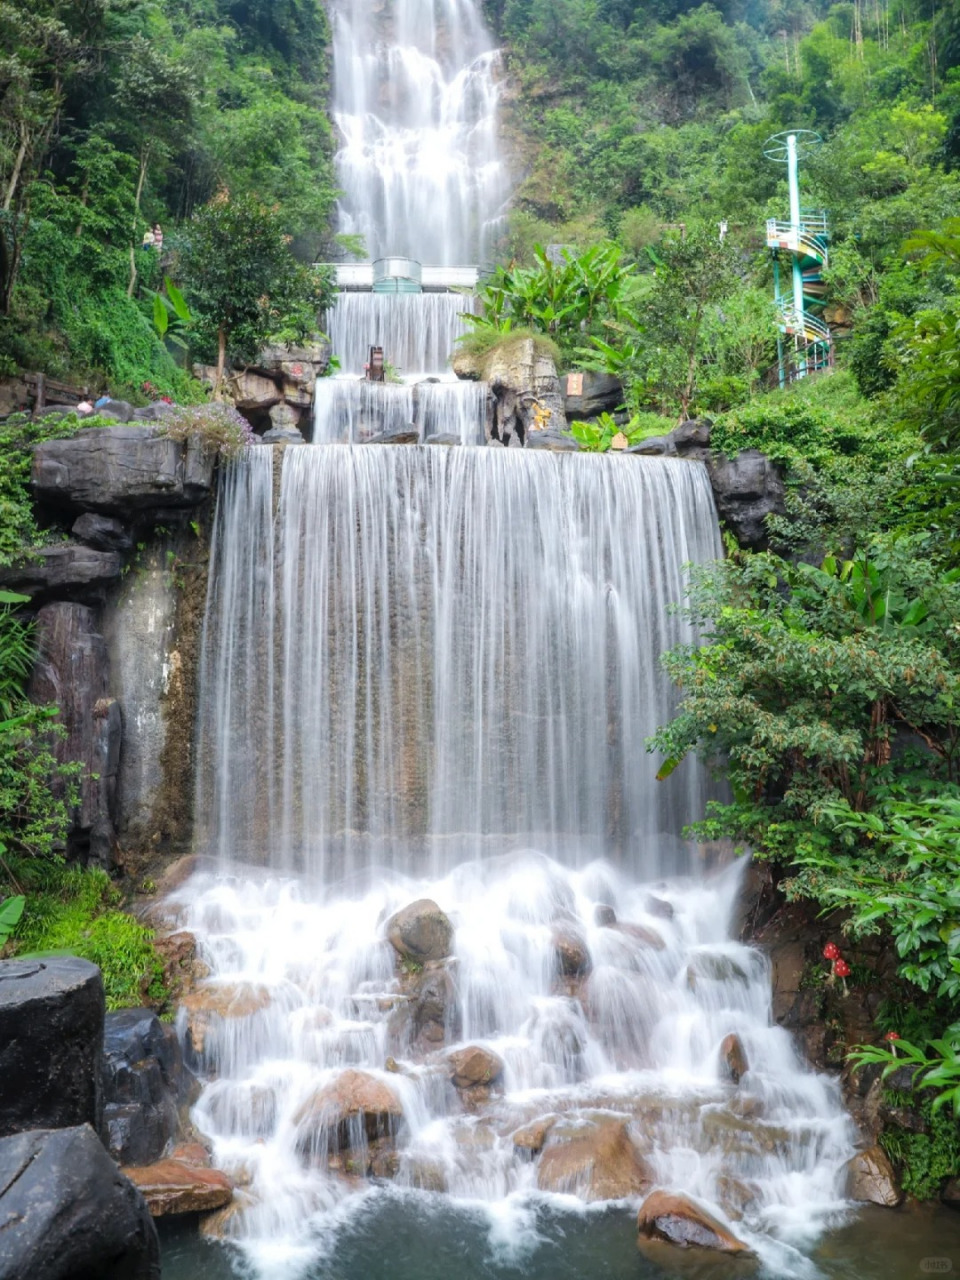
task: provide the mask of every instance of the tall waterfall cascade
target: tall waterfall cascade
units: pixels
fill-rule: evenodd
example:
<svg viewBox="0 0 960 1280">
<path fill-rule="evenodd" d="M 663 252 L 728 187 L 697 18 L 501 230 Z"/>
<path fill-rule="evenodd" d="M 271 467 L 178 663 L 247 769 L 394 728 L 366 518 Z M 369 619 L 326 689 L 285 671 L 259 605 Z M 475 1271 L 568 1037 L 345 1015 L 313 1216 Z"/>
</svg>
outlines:
<svg viewBox="0 0 960 1280">
<path fill-rule="evenodd" d="M 562 1247 L 565 1225 L 614 1200 L 611 1230 L 631 1232 L 629 1213 L 652 1187 L 685 1194 L 759 1256 L 757 1276 L 816 1280 L 811 1245 L 844 1212 L 843 1178 L 853 1139 L 835 1082 L 810 1070 L 771 1015 L 770 965 L 758 951 L 731 939 L 743 863 L 725 863 L 681 838 L 685 824 L 702 815 L 715 784 L 693 759 L 660 783 L 645 741 L 677 706 L 659 655 L 698 637 L 682 610 L 689 568 L 723 555 L 712 492 L 700 462 L 481 448 L 487 388 L 450 379 L 446 366 L 470 302 L 456 293 L 380 294 L 344 292 L 327 323 L 343 373 L 318 385 L 314 444 L 252 449 L 225 470 L 218 497 L 201 657 L 196 771 L 197 873 L 168 900 L 171 917 L 194 934 L 210 973 L 177 1016 L 186 1054 L 204 1084 L 191 1118 L 239 1189 L 220 1230 L 239 1255 L 239 1274 L 262 1280 L 368 1280 L 339 1249 L 350 1230 L 372 1231 L 398 1250 L 394 1280 L 450 1275 L 462 1269 L 462 1224 L 482 1224 L 486 1252 L 469 1275 L 517 1277 L 534 1242 Z M 475 0 L 331 0 L 342 230 L 364 235 L 371 256 L 393 253 L 440 265 L 482 262 L 508 185 L 497 149 L 498 60 Z M 369 346 L 381 346 L 401 379 L 380 385 L 361 377 Z M 459 438 L 461 447 L 365 445 L 415 423 L 421 440 Z M 642 1280 L 668 1274 L 664 1255 L 631 1263 Z M 404 1264 L 399 1250 L 415 1236 L 425 1265 Z"/>
<path fill-rule="evenodd" d="M 333 0 L 332 13 L 334 40 L 334 118 L 342 143 L 336 159 L 343 194 L 339 208 L 340 231 L 361 236 L 370 258 L 398 255 L 433 267 L 477 265 L 487 261 L 510 192 L 498 144 L 499 59 L 473 0 L 399 0 L 380 6 Z M 356 442 L 414 424 L 423 440 L 434 434 L 454 435 L 464 443 L 483 443 L 487 400 L 478 388 L 458 383 L 449 372 L 449 361 L 474 301 L 460 292 L 384 294 L 342 293 L 325 323 L 343 374 L 318 386 L 314 435 L 315 443 Z M 435 432 L 429 392 L 416 391 L 408 402 L 402 385 L 357 386 L 372 346 L 380 347 L 401 383 L 424 388 L 446 381 L 444 430 Z"/>
</svg>

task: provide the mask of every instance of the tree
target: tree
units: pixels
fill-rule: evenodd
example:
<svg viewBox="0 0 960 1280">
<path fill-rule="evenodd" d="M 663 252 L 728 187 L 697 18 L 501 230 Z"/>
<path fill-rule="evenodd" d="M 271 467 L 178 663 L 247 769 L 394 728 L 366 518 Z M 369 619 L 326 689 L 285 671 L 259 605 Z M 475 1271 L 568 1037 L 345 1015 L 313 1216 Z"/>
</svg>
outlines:
<svg viewBox="0 0 960 1280">
<path fill-rule="evenodd" d="M 192 219 L 185 229 L 185 244 L 181 265 L 185 290 L 196 324 L 201 355 L 216 355 L 216 395 L 220 390 L 227 359 L 252 360 L 267 339 L 285 329 L 293 336 L 303 336 L 317 325 L 319 313 L 329 301 L 329 280 L 321 273 L 299 264 L 292 254 L 279 209 L 266 206 L 252 196 L 234 198 L 224 189 Z"/>
</svg>

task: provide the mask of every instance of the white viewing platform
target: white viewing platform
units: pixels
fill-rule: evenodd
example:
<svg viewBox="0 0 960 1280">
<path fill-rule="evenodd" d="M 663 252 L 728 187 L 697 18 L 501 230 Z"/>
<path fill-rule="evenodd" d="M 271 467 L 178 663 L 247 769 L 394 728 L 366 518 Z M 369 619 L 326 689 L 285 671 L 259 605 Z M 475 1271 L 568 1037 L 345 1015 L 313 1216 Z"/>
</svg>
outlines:
<svg viewBox="0 0 960 1280">
<path fill-rule="evenodd" d="M 415 264 L 410 260 L 402 260 L 419 269 L 419 286 L 424 292 L 473 291 L 477 288 L 480 272 L 477 266 L 436 266 Z M 341 290 L 363 292 L 372 290 L 387 279 L 396 276 L 394 271 L 384 271 L 384 264 L 397 264 L 399 259 L 387 259 L 374 262 L 340 263 L 328 264 L 335 270 L 337 287 Z"/>
</svg>

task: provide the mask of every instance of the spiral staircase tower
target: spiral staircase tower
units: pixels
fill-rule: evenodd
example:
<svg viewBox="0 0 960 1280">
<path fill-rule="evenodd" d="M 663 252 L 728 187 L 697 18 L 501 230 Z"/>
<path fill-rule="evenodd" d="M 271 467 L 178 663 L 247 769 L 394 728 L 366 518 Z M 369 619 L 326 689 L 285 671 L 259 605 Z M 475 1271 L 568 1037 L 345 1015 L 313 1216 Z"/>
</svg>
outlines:
<svg viewBox="0 0 960 1280">
<path fill-rule="evenodd" d="M 775 299 L 778 322 L 778 369 L 780 386 L 833 365 L 833 347 L 830 329 L 822 317 L 826 289 L 822 273 L 828 262 L 829 231 L 826 212 L 801 209 L 799 185 L 799 157 L 820 143 L 820 136 L 806 129 L 773 135 L 765 144 L 764 153 L 768 158 L 787 167 L 790 204 L 789 222 L 769 218 L 766 227 L 766 239 L 773 258 Z"/>
</svg>

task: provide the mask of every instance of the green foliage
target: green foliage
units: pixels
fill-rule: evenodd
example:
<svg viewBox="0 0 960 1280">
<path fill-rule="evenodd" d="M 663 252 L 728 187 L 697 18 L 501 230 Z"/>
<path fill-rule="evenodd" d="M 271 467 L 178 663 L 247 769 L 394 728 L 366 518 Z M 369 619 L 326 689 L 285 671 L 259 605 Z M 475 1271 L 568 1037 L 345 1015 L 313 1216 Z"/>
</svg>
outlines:
<svg viewBox="0 0 960 1280">
<path fill-rule="evenodd" d="M 96 963 L 102 971 L 108 1009 L 136 1006 L 146 1000 L 163 1000 L 163 963 L 152 945 L 153 932 L 140 924 L 131 915 L 119 910 L 120 896 L 104 871 L 61 867 L 50 868 L 43 878 L 36 877 L 22 918 L 15 932 L 17 954 L 69 953 Z"/>
<path fill-rule="evenodd" d="M 24 895 L 16 895 L 0 901 L 0 951 L 2 951 L 10 936 L 22 916 L 26 902 Z"/>
<path fill-rule="evenodd" d="M 614 440 L 619 434 L 625 438 L 629 447 L 647 438 L 668 433 L 674 425 L 671 421 L 652 414 L 637 414 L 621 427 L 610 413 L 603 413 L 594 421 L 573 421 L 570 425 L 570 433 L 579 443 L 582 450 L 588 452 L 607 452 L 612 446 Z"/>
<path fill-rule="evenodd" d="M 553 260 L 540 245 L 534 247 L 535 266 L 531 268 L 498 268 L 480 291 L 481 316 L 464 316 L 475 332 L 489 330 L 502 334 L 528 329 L 548 336 L 556 342 L 564 356 L 570 357 L 584 334 L 596 330 L 607 320 L 618 316 L 622 296 L 630 273 L 618 244 L 606 241 L 579 253 L 564 249 L 558 261 Z"/>
<path fill-rule="evenodd" d="M 919 1108 L 926 1125 L 926 1132 L 913 1132 L 894 1126 L 884 1131 L 880 1138 L 881 1144 L 888 1154 L 902 1169 L 901 1183 L 906 1193 L 921 1200 L 931 1200 L 937 1197 L 944 1181 L 960 1174 L 960 1128 L 950 1115 L 934 1111 L 929 1101 Z"/>
<path fill-rule="evenodd" d="M 222 369 L 226 357 L 240 362 L 252 360 L 271 335 L 288 332 L 296 339 L 316 332 L 319 313 L 329 299 L 329 278 L 300 264 L 293 257 L 281 214 L 253 197 L 231 197 L 225 190 L 195 215 L 185 230 L 182 265 L 185 288 L 195 320 L 199 353 Z"/>
<path fill-rule="evenodd" d="M 40 538 L 29 488 L 33 446 L 47 439 L 70 436 L 80 429 L 80 420 L 74 417 L 33 421 L 25 415 L 13 415 L 0 423 L 0 454 L 3 458 L 3 465 L 0 469 L 0 565 L 10 564 L 38 542 Z"/>
</svg>

